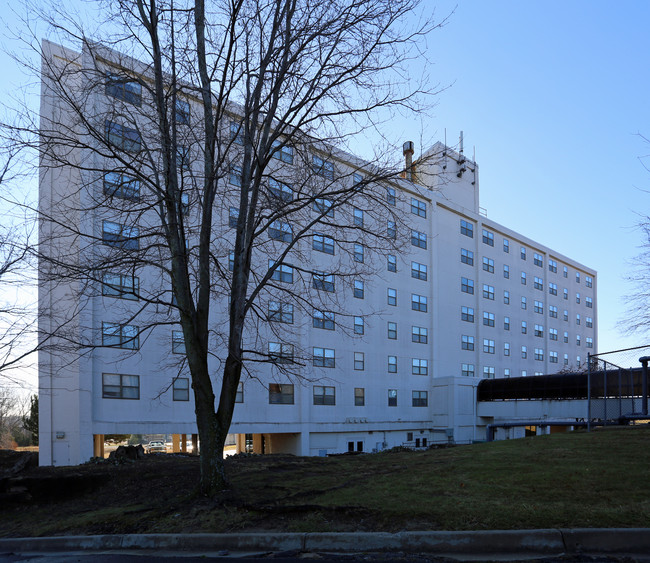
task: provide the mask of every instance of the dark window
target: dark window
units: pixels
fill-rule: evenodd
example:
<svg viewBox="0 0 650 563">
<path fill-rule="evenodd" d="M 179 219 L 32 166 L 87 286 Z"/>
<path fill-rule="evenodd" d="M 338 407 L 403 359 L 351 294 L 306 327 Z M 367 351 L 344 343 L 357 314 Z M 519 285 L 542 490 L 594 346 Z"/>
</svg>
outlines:
<svg viewBox="0 0 650 563">
<path fill-rule="evenodd" d="M 106 74 L 105 93 L 107 95 L 127 102 L 139 106 L 141 105 L 142 95 L 142 87 L 138 82 L 130 78 L 109 72 Z"/>
<path fill-rule="evenodd" d="M 105 123 L 105 134 L 107 142 L 119 149 L 128 152 L 139 152 L 141 149 L 141 138 L 139 132 L 132 128 L 106 120 Z"/>
<path fill-rule="evenodd" d="M 135 400 L 139 399 L 139 375 L 112 374 L 104 373 L 102 376 L 102 397 L 112 399 L 131 399 Z"/>
<path fill-rule="evenodd" d="M 269 384 L 269 404 L 294 404 L 294 384 Z"/>
</svg>

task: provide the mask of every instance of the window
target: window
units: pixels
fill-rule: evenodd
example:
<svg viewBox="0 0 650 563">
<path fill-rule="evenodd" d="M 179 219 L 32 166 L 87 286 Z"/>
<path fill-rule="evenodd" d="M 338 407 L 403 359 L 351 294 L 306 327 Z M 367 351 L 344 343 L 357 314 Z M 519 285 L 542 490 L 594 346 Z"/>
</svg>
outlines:
<svg viewBox="0 0 650 563">
<path fill-rule="evenodd" d="M 510 343 L 506 342 L 504 344 L 504 348 L 503 352 L 504 356 L 510 356 Z"/>
<path fill-rule="evenodd" d="M 236 228 L 238 223 L 239 211 L 237 208 L 233 207 L 229 207 L 229 227 L 232 228 Z"/>
<path fill-rule="evenodd" d="M 334 368 L 335 366 L 335 350 L 333 349 L 317 347 L 313 347 L 313 366 L 317 367 Z"/>
<path fill-rule="evenodd" d="M 483 298 L 490 300 L 494 300 L 494 287 L 486 284 L 484 284 L 483 287 Z"/>
<path fill-rule="evenodd" d="M 397 304 L 397 290 L 393 288 L 387 288 L 387 302 L 389 306 L 396 306 Z"/>
<path fill-rule="evenodd" d="M 139 330 L 137 326 L 110 322 L 102 322 L 102 346 L 126 349 L 135 350 L 139 349 Z"/>
<path fill-rule="evenodd" d="M 364 211 L 358 208 L 354 207 L 353 210 L 353 224 L 354 226 L 363 227 L 364 225 Z"/>
<path fill-rule="evenodd" d="M 353 297 L 360 299 L 364 299 L 365 290 L 364 289 L 364 282 L 359 280 L 355 280 L 354 283 Z"/>
<path fill-rule="evenodd" d="M 493 247 L 494 245 L 494 234 L 491 232 L 485 229 L 483 229 L 482 234 L 482 241 L 483 243 Z"/>
<path fill-rule="evenodd" d="M 483 377 L 489 379 L 493 379 L 495 376 L 495 368 L 490 366 L 484 366 L 483 371 Z"/>
<path fill-rule="evenodd" d="M 485 339 L 483 341 L 483 351 L 484 353 L 493 354 L 495 353 L 495 340 Z"/>
<path fill-rule="evenodd" d="M 335 292 L 334 274 L 328 274 L 319 271 L 315 271 L 312 275 L 312 285 L 314 289 L 330 292 Z"/>
<path fill-rule="evenodd" d="M 569 361 L 568 360 L 568 354 L 564 354 L 563 360 L 563 364 L 566 365 L 568 365 Z"/>
<path fill-rule="evenodd" d="M 549 336 L 550 340 L 558 341 L 558 333 L 557 329 L 551 328 L 549 330 Z"/>
<path fill-rule="evenodd" d="M 510 329 L 510 317 L 506 317 L 508 316 L 504 317 L 504 330 L 509 331 Z"/>
<path fill-rule="evenodd" d="M 549 354 L 549 359 L 550 363 L 558 363 L 558 353 L 555 351 L 550 351 Z"/>
<path fill-rule="evenodd" d="M 590 276 L 585 276 L 585 283 L 586 287 L 591 288 L 593 287 L 593 278 Z"/>
<path fill-rule="evenodd" d="M 509 240 L 504 238 L 503 241 L 503 250 L 505 253 L 509 253 Z"/>
<path fill-rule="evenodd" d="M 102 223 L 102 241 L 104 245 L 129 250 L 135 250 L 139 249 L 139 227 L 131 227 L 105 220 Z"/>
<path fill-rule="evenodd" d="M 593 308 L 593 302 L 591 297 L 586 297 L 585 299 L 586 307 L 589 308 Z"/>
<path fill-rule="evenodd" d="M 475 315 L 474 314 L 474 309 L 470 307 L 462 306 L 461 309 L 461 320 L 464 321 L 472 323 L 474 322 Z"/>
<path fill-rule="evenodd" d="M 427 236 L 425 233 L 414 230 L 411 230 L 411 244 L 414 246 L 425 249 L 427 248 Z"/>
<path fill-rule="evenodd" d="M 287 364 L 293 362 L 294 356 L 293 345 L 285 343 L 269 342 L 268 345 L 268 354 L 271 361 L 277 364 Z"/>
<path fill-rule="evenodd" d="M 268 185 L 268 191 L 272 204 L 284 204 L 292 201 L 293 197 L 293 190 L 289 185 L 273 178 L 269 178 Z"/>
<path fill-rule="evenodd" d="M 281 139 L 277 139 L 272 142 L 272 157 L 281 161 L 289 164 L 293 164 L 294 154 L 294 149 L 290 146 L 282 143 Z"/>
<path fill-rule="evenodd" d="M 141 84 L 136 81 L 125 76 L 121 76 L 114 73 L 106 72 L 105 94 L 114 98 L 122 100 L 137 106 L 141 106 L 142 94 L 142 89 Z"/>
<path fill-rule="evenodd" d="M 474 349 L 474 337 L 472 336 L 466 335 L 462 335 L 461 340 L 461 348 L 462 350 L 473 351 Z"/>
<path fill-rule="evenodd" d="M 576 317 L 576 325 L 580 325 L 581 319 L 580 314 L 577 314 Z"/>
<path fill-rule="evenodd" d="M 387 324 L 387 335 L 388 339 L 397 339 L 397 324 L 398 323 L 389 321 Z"/>
<path fill-rule="evenodd" d="M 521 301 L 521 309 L 526 310 L 527 308 L 527 298 L 522 296 Z"/>
<path fill-rule="evenodd" d="M 392 355 L 388 355 L 388 373 L 397 373 L 397 356 Z"/>
<path fill-rule="evenodd" d="M 393 389 L 389 389 L 388 392 L 388 406 L 397 406 L 397 390 Z"/>
<path fill-rule="evenodd" d="M 364 261 L 364 249 L 363 245 L 359 243 L 355 243 L 354 245 L 354 249 L 353 256 L 355 262 L 363 263 Z"/>
<path fill-rule="evenodd" d="M 563 341 L 564 343 L 568 343 L 569 339 L 568 332 L 566 331 L 564 331 L 563 336 Z"/>
<path fill-rule="evenodd" d="M 126 399 L 139 400 L 139 375 L 133 375 L 102 373 L 102 397 L 110 399 Z"/>
<path fill-rule="evenodd" d="M 428 407 L 428 391 L 412 391 L 412 407 Z"/>
<path fill-rule="evenodd" d="M 289 265 L 285 264 L 278 264 L 273 273 L 271 279 L 285 283 L 293 283 L 293 267 Z M 269 269 L 275 266 L 275 262 L 273 260 L 269 260 Z"/>
<path fill-rule="evenodd" d="M 387 187 L 386 190 L 386 199 L 387 203 L 391 205 L 395 205 L 396 203 L 396 194 L 395 189 L 391 187 Z"/>
<path fill-rule="evenodd" d="M 568 278 L 568 269 L 565 265 L 563 268 L 563 276 L 564 278 Z"/>
<path fill-rule="evenodd" d="M 534 288 L 538 290 L 543 290 L 543 282 L 542 278 L 536 277 L 534 279 Z"/>
<path fill-rule="evenodd" d="M 243 382 L 239 382 L 238 387 L 236 392 L 235 403 L 243 403 L 244 401 L 244 397 Z"/>
<path fill-rule="evenodd" d="M 593 319 L 590 317 L 586 317 L 586 327 L 589 328 L 593 328 Z"/>
<path fill-rule="evenodd" d="M 468 238 L 473 238 L 473 224 L 461 219 L 460 222 L 460 230 L 461 234 L 470 237 Z"/>
<path fill-rule="evenodd" d="M 135 276 L 120 274 L 108 273 L 104 273 L 102 279 L 102 295 L 107 296 L 116 297 L 124 299 L 134 300 L 138 300 L 139 296 L 139 278 Z"/>
<path fill-rule="evenodd" d="M 576 356 L 576 364 L 579 369 L 581 365 L 581 358 L 578 354 L 578 356 Z"/>
<path fill-rule="evenodd" d="M 521 324 L 521 332 L 522 334 L 526 334 L 527 332 L 527 323 L 526 321 L 522 321 Z"/>
<path fill-rule="evenodd" d="M 470 279 L 466 278 L 462 277 L 464 278 L 461 278 L 461 291 L 470 294 L 474 294 L 474 281 Z"/>
<path fill-rule="evenodd" d="M 526 359 L 527 357 L 527 347 L 525 346 L 521 346 L 521 357 L 522 359 Z"/>
<path fill-rule="evenodd" d="M 412 342 L 418 343 L 427 344 L 428 340 L 428 328 L 422 327 L 412 326 Z"/>
<path fill-rule="evenodd" d="M 475 370 L 474 369 L 474 365 L 472 364 L 467 364 L 463 363 L 462 365 L 461 363 L 461 375 L 463 376 L 470 377 L 474 377 Z"/>
<path fill-rule="evenodd" d="M 179 378 L 174 379 L 173 384 L 173 401 L 189 401 L 189 378 Z"/>
<path fill-rule="evenodd" d="M 558 316 L 558 310 L 557 306 L 555 306 L 549 305 L 549 317 L 553 318 L 557 318 Z"/>
<path fill-rule="evenodd" d="M 365 331 L 365 325 L 363 317 L 358 316 L 354 316 L 354 333 L 359 335 L 363 335 Z"/>
<path fill-rule="evenodd" d="M 427 266 L 423 264 L 411 261 L 411 277 L 417 279 L 425 281 L 427 280 Z"/>
<path fill-rule="evenodd" d="M 390 272 L 395 272 L 397 271 L 396 264 L 396 256 L 392 255 L 387 255 L 387 270 Z"/>
<path fill-rule="evenodd" d="M 387 237 L 391 239 L 396 239 L 397 233 L 396 223 L 393 221 L 388 220 L 390 221 L 387 221 Z"/>
<path fill-rule="evenodd" d="M 521 248 L 520 246 L 520 257 L 522 260 L 526 260 L 526 248 L 522 246 Z"/>
<path fill-rule="evenodd" d="M 411 308 L 416 311 L 423 312 L 427 313 L 428 305 L 427 298 L 428 297 L 416 294 L 411 294 Z"/>
<path fill-rule="evenodd" d="M 580 281 L 581 277 L 579 272 L 576 272 L 576 283 L 580 283 Z"/>
<path fill-rule="evenodd" d="M 543 302 L 539 301 L 536 300 L 534 304 L 534 312 L 539 314 L 543 314 L 543 309 L 544 307 Z"/>
<path fill-rule="evenodd" d="M 276 322 L 288 324 L 293 324 L 294 320 L 294 304 L 275 301 L 269 301 L 268 306 L 268 314 L 267 318 L 269 322 Z"/>
<path fill-rule="evenodd" d="M 471 266 L 473 266 L 474 260 L 474 255 L 472 251 L 462 248 L 461 249 L 461 262 L 467 264 Z"/>
<path fill-rule="evenodd" d="M 241 187 L 242 183 L 242 176 L 243 172 L 241 167 L 234 166 L 230 168 L 229 175 L 229 184 L 234 186 Z"/>
<path fill-rule="evenodd" d="M 332 255 L 334 255 L 334 239 L 328 236 L 317 233 L 315 233 L 312 238 L 312 248 L 317 251 Z"/>
<path fill-rule="evenodd" d="M 509 291 L 505 290 L 504 289 L 504 293 L 503 298 L 504 304 L 510 304 L 510 296 Z"/>
<path fill-rule="evenodd" d="M 186 125 L 190 123 L 190 106 L 189 102 L 177 98 L 175 105 L 175 111 L 174 115 L 177 124 L 184 124 Z"/>
<path fill-rule="evenodd" d="M 591 337 L 587 337 L 586 340 L 586 347 L 589 348 L 593 348 L 593 338 Z"/>
<path fill-rule="evenodd" d="M 544 350 L 541 348 L 535 348 L 535 352 L 534 359 L 537 361 L 543 361 L 544 359 Z"/>
<path fill-rule="evenodd" d="M 235 144 L 244 145 L 244 127 L 242 123 L 232 120 L 230 123 L 230 138 Z"/>
<path fill-rule="evenodd" d="M 273 240 L 284 242 L 291 242 L 293 239 L 293 230 L 290 224 L 282 221 L 277 220 L 272 222 L 269 228 L 269 238 Z"/>
<path fill-rule="evenodd" d="M 426 207 L 426 203 L 417 199 L 412 197 L 411 200 L 411 213 L 426 219 L 427 214 Z"/>
<path fill-rule="evenodd" d="M 334 217 L 334 212 L 333 205 L 331 201 L 325 198 L 315 198 L 312 204 L 312 210 L 321 215 L 326 216 L 332 218 Z"/>
<path fill-rule="evenodd" d="M 269 404 L 294 404 L 294 384 L 275 384 L 273 383 L 269 385 Z"/>
<path fill-rule="evenodd" d="M 313 155 L 312 160 L 312 170 L 318 175 L 326 179 L 331 180 L 334 178 L 334 165 L 331 161 L 325 160 L 320 157 Z"/>
<path fill-rule="evenodd" d="M 535 265 L 539 267 L 543 267 L 543 256 L 537 253 L 534 253 L 534 265 Z"/>
<path fill-rule="evenodd" d="M 140 181 L 125 174 L 114 172 L 105 172 L 103 178 L 103 192 L 106 196 L 130 200 L 138 200 L 140 196 Z"/>
<path fill-rule="evenodd" d="M 141 138 L 139 132 L 132 128 L 106 120 L 105 123 L 105 135 L 107 142 L 117 148 L 126 152 L 139 152 L 141 149 Z"/>
<path fill-rule="evenodd" d="M 549 294 L 552 295 L 558 295 L 557 284 L 553 283 L 549 283 Z"/>
<path fill-rule="evenodd" d="M 315 385 L 313 388 L 313 405 L 335 405 L 335 387 L 331 386 L 321 386 Z"/>
<path fill-rule="evenodd" d="M 567 300 L 568 300 L 568 289 L 564 288 L 563 293 L 564 299 Z"/>
<path fill-rule="evenodd" d="M 483 257 L 483 270 L 488 272 L 490 273 L 494 273 L 494 260 L 491 259 L 486 257 Z"/>
<path fill-rule="evenodd" d="M 534 336 L 536 337 L 540 337 L 540 338 L 544 336 L 544 329 L 543 325 L 536 324 L 534 330 Z"/>
<path fill-rule="evenodd" d="M 510 272 L 509 267 L 508 265 L 504 265 L 503 268 L 503 276 L 505 279 L 509 279 L 510 277 Z"/>
<path fill-rule="evenodd" d="M 563 312 L 563 320 L 568 322 L 568 312 L 569 311 L 565 310 Z"/>
<path fill-rule="evenodd" d="M 359 371 L 363 371 L 365 368 L 365 356 L 363 352 L 354 352 L 354 370 Z"/>
<path fill-rule="evenodd" d="M 424 359 L 412 358 L 412 375 L 421 375 L 426 376 L 428 373 L 428 360 Z"/>
<path fill-rule="evenodd" d="M 510 368 L 504 368 L 504 377 L 509 378 L 510 376 Z"/>
<path fill-rule="evenodd" d="M 186 354 L 185 341 L 184 336 L 182 331 L 176 330 L 172 330 L 172 353 L 177 354 Z"/>
<path fill-rule="evenodd" d="M 576 303 L 580 305 L 581 299 L 580 293 L 576 293 Z"/>
<path fill-rule="evenodd" d="M 228 257 L 228 267 L 229 271 L 234 271 L 234 251 L 230 251 Z M 274 274 L 271 279 L 276 279 Z"/>
<path fill-rule="evenodd" d="M 527 370 L 521 370 L 521 377 L 526 377 L 527 375 Z"/>
<path fill-rule="evenodd" d="M 522 285 L 526 285 L 527 281 L 526 273 L 522 271 L 521 274 L 521 283 Z"/>
<path fill-rule="evenodd" d="M 357 406 L 364 406 L 365 404 L 365 389 L 363 388 L 355 388 L 354 391 L 354 405 Z"/>
<path fill-rule="evenodd" d="M 494 313 L 487 312 L 483 312 L 483 325 L 493 327 L 495 326 L 495 317 Z"/>
<path fill-rule="evenodd" d="M 555 260 L 551 259 L 549 259 L 548 262 L 548 267 L 549 271 L 554 272 L 552 273 L 557 273 L 557 263 Z"/>
</svg>

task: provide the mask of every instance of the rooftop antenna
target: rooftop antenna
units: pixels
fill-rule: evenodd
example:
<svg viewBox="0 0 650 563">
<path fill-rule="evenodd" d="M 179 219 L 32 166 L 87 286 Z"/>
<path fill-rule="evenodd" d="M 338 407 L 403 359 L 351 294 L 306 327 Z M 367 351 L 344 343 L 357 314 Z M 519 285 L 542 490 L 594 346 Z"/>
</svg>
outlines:
<svg viewBox="0 0 650 563">
<path fill-rule="evenodd" d="M 446 132 L 446 128 L 444 128 L 444 140 L 443 159 L 444 157 L 443 164 L 443 170 L 445 170 L 447 166 L 446 161 L 447 151 L 446 153 L 447 145 Z"/>
<path fill-rule="evenodd" d="M 460 151 L 459 151 L 462 156 L 463 152 L 463 132 L 461 129 L 460 134 Z"/>
<path fill-rule="evenodd" d="M 463 153 L 464 152 L 463 145 L 463 130 L 460 133 L 460 147 L 458 163 L 459 165 L 459 169 L 457 173 L 457 178 L 461 178 L 463 173 L 466 171 L 466 167 L 465 162 L 466 160 Z"/>
</svg>

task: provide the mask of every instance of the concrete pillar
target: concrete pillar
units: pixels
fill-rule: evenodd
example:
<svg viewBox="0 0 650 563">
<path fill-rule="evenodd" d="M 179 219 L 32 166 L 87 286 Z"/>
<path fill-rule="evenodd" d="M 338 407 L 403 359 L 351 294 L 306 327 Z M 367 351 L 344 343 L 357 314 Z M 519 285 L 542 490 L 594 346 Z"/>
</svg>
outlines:
<svg viewBox="0 0 650 563">
<path fill-rule="evenodd" d="M 93 437 L 93 457 L 99 457 L 104 458 L 105 454 L 104 445 L 104 435 L 99 434 L 95 434 Z"/>
<path fill-rule="evenodd" d="M 235 444 L 236 448 L 235 453 L 238 454 L 244 451 L 245 441 L 245 435 L 243 434 L 236 434 L 235 437 Z"/>
<path fill-rule="evenodd" d="M 178 434 L 172 434 L 172 452 L 177 454 L 180 450 L 180 435 Z"/>
<path fill-rule="evenodd" d="M 181 434 L 181 452 L 187 453 L 187 435 L 185 434 Z"/>
<path fill-rule="evenodd" d="M 305 456 L 310 456 L 310 432 L 300 432 L 299 435 L 299 450 L 296 455 Z"/>
<path fill-rule="evenodd" d="M 263 453 L 262 444 L 262 435 L 260 434 L 253 434 L 253 452 L 256 454 L 261 454 Z"/>
<path fill-rule="evenodd" d="M 198 434 L 193 434 L 191 435 L 192 445 L 192 453 L 197 456 L 199 452 L 198 447 Z"/>
</svg>

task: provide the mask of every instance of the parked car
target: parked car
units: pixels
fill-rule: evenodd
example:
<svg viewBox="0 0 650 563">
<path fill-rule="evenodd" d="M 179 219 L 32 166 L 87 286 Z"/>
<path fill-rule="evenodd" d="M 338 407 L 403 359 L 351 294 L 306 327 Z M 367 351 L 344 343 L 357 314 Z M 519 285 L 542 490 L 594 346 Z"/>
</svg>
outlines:
<svg viewBox="0 0 650 563">
<path fill-rule="evenodd" d="M 150 441 L 145 447 L 146 452 L 148 453 L 152 453 L 159 452 L 166 453 L 166 448 L 165 444 L 161 441 Z"/>
</svg>

